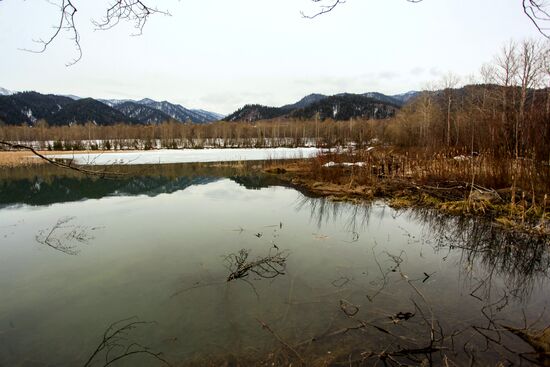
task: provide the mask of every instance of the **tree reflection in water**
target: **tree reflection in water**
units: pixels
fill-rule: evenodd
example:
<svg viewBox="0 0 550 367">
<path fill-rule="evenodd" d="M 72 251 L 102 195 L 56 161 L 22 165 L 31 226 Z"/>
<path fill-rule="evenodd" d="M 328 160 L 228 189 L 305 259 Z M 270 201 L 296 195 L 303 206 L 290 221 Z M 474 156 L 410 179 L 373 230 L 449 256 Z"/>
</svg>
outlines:
<svg viewBox="0 0 550 367">
<path fill-rule="evenodd" d="M 403 215 L 407 221 L 416 223 L 421 227 L 420 232 L 412 234 L 403 229 L 412 242 L 422 245 L 429 244 L 433 249 L 433 254 L 444 262 L 450 257 L 457 260 L 458 277 L 462 279 L 467 292 L 459 297 L 473 305 L 480 315 L 469 320 L 461 320 L 459 315 L 450 318 L 448 312 L 440 313 L 439 319 L 431 308 L 435 305 L 445 308 L 444 303 L 450 301 L 438 298 L 425 282 L 434 275 L 424 272 L 424 279 L 410 279 L 401 266 L 402 262 L 410 261 L 405 254 L 412 250 L 407 246 L 402 249 L 401 255 L 395 255 L 383 250 L 378 255 L 375 251 L 376 243 L 372 249 L 372 257 L 379 269 L 382 277 L 378 282 L 381 288 L 374 294 L 367 295 L 368 300 L 374 304 L 376 295 L 383 291 L 394 293 L 388 289 L 404 282 L 412 287 L 416 296 L 410 299 L 414 306 L 415 313 L 423 317 L 425 329 L 421 332 L 421 325 L 416 324 L 417 333 L 410 334 L 402 329 L 400 335 L 378 324 L 355 318 L 357 324 L 343 329 L 342 333 L 373 327 L 381 332 L 378 339 L 394 338 L 386 349 L 381 350 L 368 349 L 357 354 L 350 360 L 359 363 L 374 359 L 393 365 L 404 363 L 428 361 L 429 365 L 455 362 L 483 365 L 484 356 L 491 355 L 497 359 L 520 364 L 531 363 L 547 365 L 550 329 L 541 330 L 548 326 L 548 320 L 540 304 L 530 304 L 534 292 L 548 284 L 548 275 L 550 264 L 550 239 L 504 229 L 485 219 L 443 215 L 433 210 L 415 209 L 396 211 L 382 204 L 354 205 L 304 197 L 296 204 L 297 210 L 309 210 L 311 220 L 321 227 L 335 220 L 345 221 L 346 231 L 358 233 L 365 229 L 375 214 L 381 219 L 391 210 L 394 219 Z M 388 257 L 387 262 L 395 264 L 386 270 L 379 260 L 380 256 Z M 400 274 L 400 279 L 389 279 L 392 272 Z M 431 292 L 431 300 L 422 293 L 427 290 Z M 417 341 L 411 344 L 405 343 L 404 339 Z M 520 339 L 530 345 L 532 349 L 521 343 Z M 445 287 L 443 280 L 437 287 Z"/>
</svg>

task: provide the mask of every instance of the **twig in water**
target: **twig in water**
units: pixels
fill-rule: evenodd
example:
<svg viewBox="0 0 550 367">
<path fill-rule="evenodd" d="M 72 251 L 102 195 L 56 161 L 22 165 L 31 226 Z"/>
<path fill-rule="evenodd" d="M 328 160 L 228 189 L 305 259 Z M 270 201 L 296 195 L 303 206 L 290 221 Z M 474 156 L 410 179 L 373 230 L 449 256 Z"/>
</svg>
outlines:
<svg viewBox="0 0 550 367">
<path fill-rule="evenodd" d="M 276 333 L 265 323 L 258 319 L 257 320 L 261 325 L 264 330 L 266 330 L 276 338 L 279 342 L 296 356 L 300 361 L 303 367 L 304 365 L 305 367 L 305 362 L 301 355 L 297 352 L 295 348 L 294 348 L 285 341 Z"/>
<path fill-rule="evenodd" d="M 135 316 L 127 319 L 122 320 L 112 323 L 106 330 L 101 341 L 89 358 L 83 367 L 93 366 L 95 361 L 104 360 L 103 367 L 111 365 L 118 361 L 134 355 L 143 355 L 148 356 L 162 363 L 167 366 L 171 366 L 169 362 L 161 355 L 163 353 L 151 351 L 149 347 L 145 346 L 133 341 L 129 337 L 129 333 L 140 326 L 154 324 L 154 322 L 138 321 L 131 321 L 137 319 Z M 103 354 L 103 358 L 99 357 Z"/>
<path fill-rule="evenodd" d="M 251 250 L 241 249 L 238 253 L 234 253 L 226 256 L 225 260 L 230 273 L 226 280 L 228 282 L 238 279 L 242 279 L 249 276 L 251 272 L 261 278 L 268 278 L 270 279 L 285 274 L 286 264 L 288 253 L 284 251 L 277 251 L 272 255 L 272 248 L 267 256 L 258 258 L 252 261 L 247 261 Z"/>
<path fill-rule="evenodd" d="M 50 230 L 43 230 L 38 233 L 35 238 L 38 243 L 48 246 L 56 250 L 69 255 L 76 255 L 80 252 L 76 247 L 77 243 L 85 244 L 94 238 L 89 232 L 97 229 L 97 227 L 90 228 L 78 225 L 66 225 L 76 218 L 74 217 L 64 217 L 59 219 L 55 225 Z"/>
</svg>

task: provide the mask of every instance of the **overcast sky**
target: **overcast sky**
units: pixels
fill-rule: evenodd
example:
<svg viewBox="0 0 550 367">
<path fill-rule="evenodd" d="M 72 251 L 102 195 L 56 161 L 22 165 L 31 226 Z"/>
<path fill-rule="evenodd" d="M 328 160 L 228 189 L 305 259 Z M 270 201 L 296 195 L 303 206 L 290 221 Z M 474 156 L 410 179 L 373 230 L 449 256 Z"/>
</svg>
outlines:
<svg viewBox="0 0 550 367">
<path fill-rule="evenodd" d="M 108 31 L 96 31 L 89 20 L 100 18 L 109 1 L 100 0 L 73 0 L 78 7 L 77 20 L 84 55 L 81 61 L 69 68 L 64 65 L 77 55 L 67 34 L 62 34 L 43 55 L 18 50 L 37 47 L 31 40 L 49 37 L 58 15 L 55 8 L 45 0 L 2 0 L 0 4 L 0 87 L 18 91 L 35 90 L 43 93 L 72 94 L 84 97 L 137 99 L 145 97 L 178 103 L 190 108 L 199 108 L 227 114 L 247 103 L 258 103 L 277 106 L 293 102 L 310 93 L 334 94 L 341 92 L 361 93 L 371 91 L 393 94 L 422 89 L 428 82 L 435 81 L 448 71 L 464 76 L 475 74 L 483 63 L 489 61 L 502 45 L 511 39 L 520 40 L 527 37 L 541 38 L 523 12 L 520 0 L 429 0 L 416 4 L 401 0 L 348 0 L 331 13 L 312 20 L 304 19 L 299 11 L 314 12 L 311 0 L 148 0 L 151 4 L 170 11 L 171 16 L 156 15 L 149 20 L 141 37 L 130 36 L 134 31 L 131 24 L 122 24 Z"/>
</svg>

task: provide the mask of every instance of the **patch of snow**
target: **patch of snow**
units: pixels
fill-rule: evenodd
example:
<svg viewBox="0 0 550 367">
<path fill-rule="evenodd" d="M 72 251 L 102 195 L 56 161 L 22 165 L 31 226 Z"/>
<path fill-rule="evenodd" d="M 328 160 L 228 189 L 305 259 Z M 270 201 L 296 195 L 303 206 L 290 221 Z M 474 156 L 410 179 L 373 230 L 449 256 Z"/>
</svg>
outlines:
<svg viewBox="0 0 550 367">
<path fill-rule="evenodd" d="M 366 166 L 366 162 L 350 162 L 336 163 L 332 161 L 329 162 L 323 165 L 323 167 L 331 167 L 340 166 L 349 167 L 353 166 L 362 167 Z"/>
<path fill-rule="evenodd" d="M 149 164 L 189 163 L 210 162 L 246 161 L 278 159 L 290 159 L 311 158 L 316 156 L 323 151 L 318 148 L 283 148 L 243 149 L 194 149 L 172 150 L 161 150 L 130 152 L 121 152 L 97 154 L 93 153 L 71 154 L 61 154 L 48 156 L 52 158 L 60 158 L 73 159 L 75 164 L 86 165 L 90 164 L 97 165 L 130 164 L 134 165 Z"/>
<path fill-rule="evenodd" d="M 12 91 L 4 88 L 0 87 L 0 95 L 11 95 L 16 93 Z"/>
<path fill-rule="evenodd" d="M 33 116 L 33 113 L 31 109 L 30 108 L 26 110 L 22 110 L 21 112 L 27 116 L 31 121 L 33 123 L 35 123 L 37 119 Z"/>
<path fill-rule="evenodd" d="M 469 160 L 469 158 L 463 155 L 460 155 L 453 157 L 454 160 L 459 161 L 465 161 Z"/>
</svg>

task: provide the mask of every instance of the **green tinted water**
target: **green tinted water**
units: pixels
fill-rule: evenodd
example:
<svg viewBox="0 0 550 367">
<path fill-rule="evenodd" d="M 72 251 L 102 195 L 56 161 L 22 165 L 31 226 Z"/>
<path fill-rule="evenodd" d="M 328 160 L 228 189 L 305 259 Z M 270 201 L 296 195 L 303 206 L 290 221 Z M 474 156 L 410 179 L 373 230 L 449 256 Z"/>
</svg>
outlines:
<svg viewBox="0 0 550 367">
<path fill-rule="evenodd" d="M 340 334 L 322 340 L 325 351 L 345 347 L 378 350 L 397 345 L 423 347 L 430 341 L 427 320 L 435 319 L 447 337 L 460 330 L 448 355 L 459 364 L 471 359 L 473 353 L 480 365 L 501 360 L 502 347 L 492 346 L 486 351 L 485 341 L 472 326 L 489 327 L 485 313 L 507 325 L 522 326 L 524 313 L 530 322 L 540 317 L 538 327 L 548 326 L 550 317 L 543 312 L 550 298 L 547 274 L 549 260 L 547 243 L 503 233 L 483 223 L 442 218 L 430 212 L 397 212 L 380 202 L 367 206 L 331 203 L 322 199 L 308 198 L 294 189 L 269 185 L 260 177 L 244 177 L 216 169 L 190 172 L 186 165 L 157 168 L 154 175 L 137 174 L 121 182 L 39 174 L 1 180 L 0 222 L 0 366 L 83 366 L 100 341 L 105 330 L 112 322 L 133 317 L 154 323 L 139 326 L 128 335 L 128 343 L 135 341 L 161 352 L 174 365 L 187 360 L 265 351 L 280 346 L 274 336 L 262 328 L 259 321 L 265 323 L 288 343 L 296 344 L 366 322 L 379 326 Z M 246 248 L 251 260 L 276 253 L 278 249 L 288 255 L 285 273 L 269 280 L 251 273 L 247 278 L 226 282 L 230 269 L 225 257 Z M 119 365 L 146 366 L 159 364 L 142 355 L 121 361 Z M 502 334 L 508 346 L 519 351 L 531 350 L 514 336 Z M 400 312 L 416 314 L 409 321 L 390 320 Z"/>
</svg>

